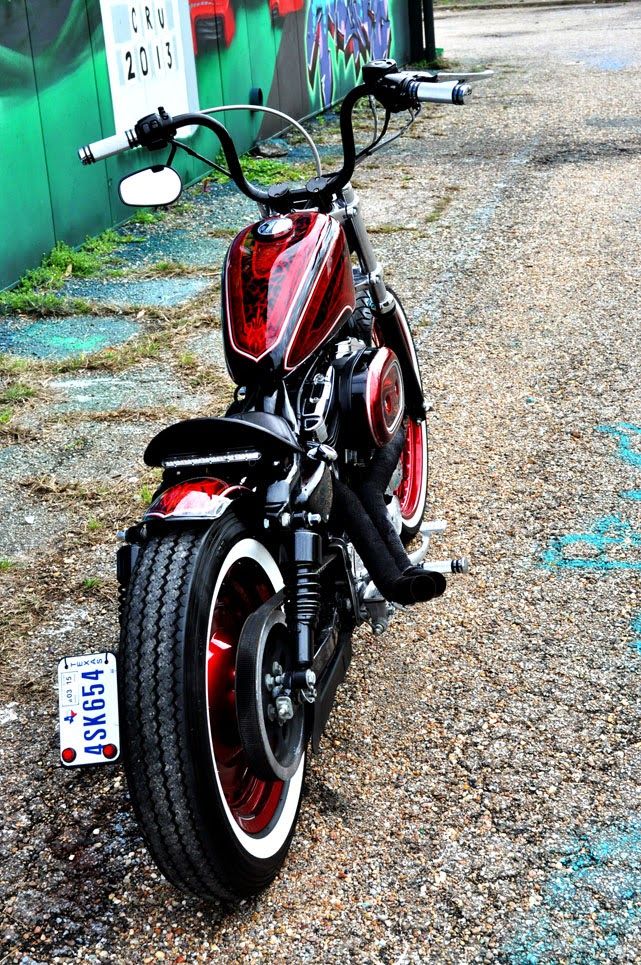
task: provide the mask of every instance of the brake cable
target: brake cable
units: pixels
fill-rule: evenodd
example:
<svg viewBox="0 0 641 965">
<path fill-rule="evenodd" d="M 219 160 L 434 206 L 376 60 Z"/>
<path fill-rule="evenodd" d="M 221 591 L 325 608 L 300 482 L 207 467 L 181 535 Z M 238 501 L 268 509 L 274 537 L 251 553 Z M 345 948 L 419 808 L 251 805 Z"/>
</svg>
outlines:
<svg viewBox="0 0 641 965">
<path fill-rule="evenodd" d="M 384 125 L 379 138 L 367 148 L 360 152 L 356 156 L 355 165 L 357 165 L 370 156 L 383 149 L 403 135 L 415 121 L 419 111 L 414 111 L 410 109 L 410 120 L 397 132 L 386 139 L 382 140 L 388 128 L 391 112 L 387 111 Z"/>
<path fill-rule="evenodd" d="M 231 175 L 229 171 L 222 166 L 197 152 L 183 143 L 175 141 L 172 137 L 169 143 L 173 146 L 169 157 L 166 164 L 170 165 L 175 155 L 177 147 L 183 150 L 191 156 L 207 164 L 212 168 L 231 179 Z"/>
</svg>

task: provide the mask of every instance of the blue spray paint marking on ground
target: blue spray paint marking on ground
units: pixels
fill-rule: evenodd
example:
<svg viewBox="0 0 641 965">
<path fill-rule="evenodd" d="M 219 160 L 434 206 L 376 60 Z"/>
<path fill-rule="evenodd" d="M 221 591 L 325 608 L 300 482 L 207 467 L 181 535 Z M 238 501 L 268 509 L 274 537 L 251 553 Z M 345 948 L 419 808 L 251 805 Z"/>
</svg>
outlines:
<svg viewBox="0 0 641 965">
<path fill-rule="evenodd" d="M 622 460 L 637 469 L 641 469 L 641 451 L 634 448 L 634 437 L 638 436 L 637 444 L 641 445 L 641 427 L 630 423 L 620 423 L 613 426 L 598 426 L 597 431 L 614 437 L 618 442 L 618 454 Z"/>
<path fill-rule="evenodd" d="M 512 935 L 502 950 L 501 960 L 513 965 L 539 965 L 563 962 L 569 965 L 594 965 L 619 957 L 618 952 L 628 951 L 637 946 L 641 935 L 641 820 L 636 816 L 625 824 L 591 830 L 581 834 L 575 834 L 563 844 L 564 857 L 560 861 L 561 869 L 545 883 L 541 894 L 542 902 L 527 912 L 522 912 Z"/>
<path fill-rule="evenodd" d="M 631 645 L 641 656 L 641 613 L 631 621 L 631 628 L 636 637 L 631 643 Z"/>
<path fill-rule="evenodd" d="M 615 570 L 641 570 L 641 533 L 635 531 L 631 524 L 624 521 L 616 515 L 599 518 L 589 532 L 569 534 L 565 536 L 552 539 L 548 548 L 543 554 L 543 564 L 553 569 L 589 570 L 605 572 Z M 613 549 L 633 550 L 640 557 L 636 560 L 613 558 L 609 555 Z M 568 555 L 568 550 L 575 546 L 588 547 L 594 554 L 588 557 Z"/>
<path fill-rule="evenodd" d="M 619 959 L 638 947 L 641 936 L 641 819 L 635 816 L 629 823 L 574 836 L 562 849 L 561 871 L 549 879 L 542 892 L 542 902 L 520 916 L 512 936 L 502 950 L 502 959 L 511 965 L 556 965 L 561 962 L 571 965 L 590 965 Z M 600 571 L 641 570 L 641 534 L 616 514 L 598 519 L 589 531 L 552 539 L 543 556 L 543 563 L 553 569 Z M 611 426 L 599 426 L 598 430 L 617 439 L 619 458 L 636 469 L 641 469 L 641 453 L 633 444 L 641 442 L 641 427 L 627 422 Z M 641 656 L 641 617 L 640 613 L 630 622 L 634 638 L 631 645 Z M 619 494 L 626 498 L 641 499 L 641 491 L 629 490 Z"/>
<path fill-rule="evenodd" d="M 641 470 L 641 450 L 635 448 L 635 443 L 641 444 L 641 427 L 635 424 L 623 422 L 610 426 L 598 426 L 597 431 L 610 435 L 618 441 L 617 453 L 624 463 L 637 469 Z M 631 628 L 636 637 L 630 644 L 641 656 L 641 613 L 631 622 Z M 641 489 L 622 490 L 619 495 L 623 498 L 634 501 L 641 501 Z"/>
<path fill-rule="evenodd" d="M 24 319 L 3 319 L 0 323 L 0 350 L 21 356 L 41 358 L 66 358 L 73 355 L 95 352 L 105 347 L 116 345 L 139 333 L 139 326 L 130 320 L 120 317 L 71 316 L 64 318 L 48 318 L 26 325 Z"/>
</svg>

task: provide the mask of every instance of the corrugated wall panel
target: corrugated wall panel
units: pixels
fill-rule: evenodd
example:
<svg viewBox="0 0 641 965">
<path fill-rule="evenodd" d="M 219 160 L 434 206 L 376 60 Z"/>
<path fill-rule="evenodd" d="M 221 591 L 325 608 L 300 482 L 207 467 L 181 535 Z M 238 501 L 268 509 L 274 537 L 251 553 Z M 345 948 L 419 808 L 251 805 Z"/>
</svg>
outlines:
<svg viewBox="0 0 641 965">
<path fill-rule="evenodd" d="M 32 47 L 37 54 L 34 58 L 34 69 L 41 117 L 55 235 L 71 244 L 79 243 L 97 228 L 110 223 L 111 213 L 106 172 L 103 164 L 83 171 L 77 157 L 77 147 L 100 136 L 102 130 L 95 79 L 93 58 L 87 54 L 91 47 L 85 0 L 61 0 L 44 6 L 39 0 L 27 0 L 27 11 Z M 67 16 L 61 28 L 59 21 L 61 5 L 68 5 Z"/>
<path fill-rule="evenodd" d="M 25 268 L 37 264 L 44 253 L 51 248 L 55 241 L 44 148 L 25 4 L 24 0 L 15 0 L 9 5 L 3 3 L 0 13 L 0 33 L 5 43 L 0 49 L 0 140 L 4 147 L 0 154 L 0 186 L 2 190 L 2 227 L 0 245 L 0 289 L 12 283 Z"/>
</svg>

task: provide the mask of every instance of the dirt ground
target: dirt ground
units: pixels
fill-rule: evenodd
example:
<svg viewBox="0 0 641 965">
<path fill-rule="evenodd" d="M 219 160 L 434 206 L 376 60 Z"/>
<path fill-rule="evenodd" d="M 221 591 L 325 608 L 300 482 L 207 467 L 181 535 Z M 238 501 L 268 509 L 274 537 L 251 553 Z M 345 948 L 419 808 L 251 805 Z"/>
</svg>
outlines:
<svg viewBox="0 0 641 965">
<path fill-rule="evenodd" d="M 5 392 L 18 382 L 31 388 L 0 427 L 0 559 L 0 776 L 2 791 L 0 962 L 267 962 L 506 963 L 520 965 L 641 961 L 641 752 L 639 690 L 641 651 L 641 117 L 638 94 L 641 59 L 641 4 L 440 13 L 436 40 L 452 60 L 496 69 L 466 109 L 426 110 L 408 137 L 360 169 L 355 180 L 391 283 L 402 296 L 416 332 L 431 400 L 430 515 L 450 522 L 436 555 L 470 555 L 473 574 L 453 581 L 441 601 L 400 614 L 384 638 L 358 632 L 353 665 L 309 776 L 297 837 L 282 875 L 264 895 L 236 906 L 206 905 L 175 892 L 154 870 L 134 821 L 120 767 L 68 772 L 57 766 L 55 667 L 60 656 L 118 642 L 113 569 L 115 530 L 136 516 L 154 485 L 140 458 L 147 438 L 170 419 L 220 409 L 229 393 L 219 350 L 216 275 L 203 274 L 214 290 L 170 309 L 143 314 L 141 338 L 108 363 L 62 372 L 49 363 L 12 372 L 5 358 Z M 139 342 L 158 331 L 158 343 Z"/>
</svg>

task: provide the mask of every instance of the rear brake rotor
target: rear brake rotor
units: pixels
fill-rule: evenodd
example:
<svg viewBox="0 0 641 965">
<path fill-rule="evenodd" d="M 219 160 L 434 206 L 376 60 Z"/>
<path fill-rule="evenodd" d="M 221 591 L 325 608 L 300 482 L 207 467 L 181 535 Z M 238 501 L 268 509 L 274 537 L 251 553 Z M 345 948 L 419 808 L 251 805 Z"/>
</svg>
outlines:
<svg viewBox="0 0 641 965">
<path fill-rule="evenodd" d="M 304 708 L 286 688 L 287 672 L 291 670 L 292 649 L 282 609 L 263 606 L 246 619 L 237 648 L 236 665 L 236 711 L 241 741 L 251 769 L 256 776 L 265 780 L 289 780 L 297 770 L 304 750 Z"/>
</svg>

